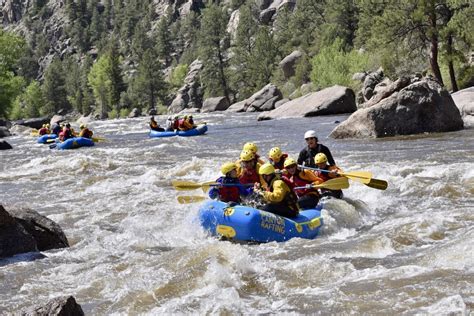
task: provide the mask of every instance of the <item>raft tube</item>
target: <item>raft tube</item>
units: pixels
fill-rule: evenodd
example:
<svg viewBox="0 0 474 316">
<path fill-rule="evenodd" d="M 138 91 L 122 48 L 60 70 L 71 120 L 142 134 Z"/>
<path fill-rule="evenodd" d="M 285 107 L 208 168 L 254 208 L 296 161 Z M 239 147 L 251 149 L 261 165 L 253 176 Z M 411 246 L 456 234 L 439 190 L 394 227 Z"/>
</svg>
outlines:
<svg viewBox="0 0 474 316">
<path fill-rule="evenodd" d="M 73 137 L 75 138 L 70 138 L 63 142 L 57 142 L 57 144 L 56 148 L 59 149 L 73 149 L 81 147 L 90 146 L 94 146 L 94 142 L 92 139 L 81 137 Z"/>
<path fill-rule="evenodd" d="M 43 135 L 39 137 L 38 136 L 37 143 L 45 144 L 48 143 L 49 138 L 50 139 L 54 139 L 58 137 L 57 134 L 46 134 L 44 135 Z"/>
<path fill-rule="evenodd" d="M 150 130 L 149 137 L 163 137 L 182 136 L 187 137 L 192 136 L 196 136 L 201 135 L 207 132 L 208 128 L 207 125 L 200 125 L 195 128 L 187 131 L 176 131 L 178 132 L 170 131 L 166 131 L 162 132 Z"/>
<path fill-rule="evenodd" d="M 309 209 L 300 211 L 299 215 L 295 218 L 290 219 L 250 207 L 239 205 L 232 205 L 219 201 L 212 200 L 203 204 L 199 211 L 199 219 L 202 227 L 215 236 L 222 236 L 237 241 L 270 242 L 274 241 L 278 242 L 282 242 L 296 237 L 308 239 L 314 239 L 318 234 L 323 223 L 321 216 L 321 211 L 322 205 L 318 205 L 316 209 Z"/>
</svg>

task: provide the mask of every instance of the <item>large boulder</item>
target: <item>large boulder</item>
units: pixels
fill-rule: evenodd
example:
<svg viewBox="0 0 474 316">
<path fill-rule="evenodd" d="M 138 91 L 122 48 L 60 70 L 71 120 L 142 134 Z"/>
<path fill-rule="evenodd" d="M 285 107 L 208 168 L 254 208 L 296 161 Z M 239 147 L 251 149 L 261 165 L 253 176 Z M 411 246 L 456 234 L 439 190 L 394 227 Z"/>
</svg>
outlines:
<svg viewBox="0 0 474 316">
<path fill-rule="evenodd" d="M 201 109 L 201 112 L 206 112 L 223 111 L 227 110 L 228 107 L 229 109 L 230 104 L 228 98 L 224 97 L 215 97 L 213 98 L 209 98 L 205 100 Z"/>
<path fill-rule="evenodd" d="M 128 115 L 128 118 L 135 118 L 141 116 L 142 112 L 141 114 L 141 109 L 137 108 L 133 108 Z"/>
<path fill-rule="evenodd" d="M 50 122 L 49 122 L 51 127 L 56 124 L 59 124 L 67 120 L 66 119 L 63 115 L 57 115 L 57 114 L 53 116 L 50 120 Z"/>
<path fill-rule="evenodd" d="M 465 127 L 470 127 L 474 126 L 474 87 L 470 87 L 456 92 L 451 94 L 451 96 L 458 109 L 460 112 L 464 122 Z"/>
<path fill-rule="evenodd" d="M 203 93 L 202 89 L 200 85 L 199 75 L 201 71 L 202 67 L 202 62 L 196 59 L 190 66 L 187 74 L 184 80 L 184 84 L 179 90 L 168 109 L 168 113 L 177 113 L 181 111 L 186 108 L 202 108 Z"/>
<path fill-rule="evenodd" d="M 290 54 L 280 61 L 279 65 L 283 72 L 285 78 L 287 79 L 295 75 L 295 67 L 296 63 L 300 60 L 303 55 L 304 54 L 300 51 L 296 50 L 297 51 L 294 51 Z"/>
<path fill-rule="evenodd" d="M 275 103 L 282 99 L 282 94 L 280 90 L 276 86 L 272 84 L 267 84 L 267 85 L 247 99 L 234 104 L 230 106 L 227 110 L 231 112 L 256 112 L 267 111 L 271 110 L 275 108 Z"/>
<path fill-rule="evenodd" d="M 362 91 L 365 101 L 369 100 L 374 94 L 374 90 L 377 84 L 378 84 L 383 81 L 384 77 L 384 74 L 382 69 L 380 67 L 380 69 L 365 76 Z"/>
<path fill-rule="evenodd" d="M 16 219 L 6 211 L 2 205 L 0 205 L 0 258 L 9 257 L 20 253 L 24 253 L 29 252 L 38 251 L 36 243 L 34 239 Z"/>
<path fill-rule="evenodd" d="M 12 127 L 12 125 L 10 121 L 2 119 L 0 119 L 0 126 L 6 127 L 8 129 Z"/>
<path fill-rule="evenodd" d="M 354 92 L 349 88 L 336 85 L 332 87 L 308 94 L 285 103 L 274 110 L 267 113 L 263 113 L 259 115 L 258 120 L 266 120 L 279 118 L 296 117 L 309 117 L 313 116 L 337 114 L 350 113 L 356 111 L 356 108 Z"/>
<path fill-rule="evenodd" d="M 28 316 L 83 316 L 84 314 L 82 307 L 78 304 L 73 296 L 64 296 L 62 297 L 57 297 L 52 299 L 45 304 L 40 306 L 34 307 L 28 310 L 22 312 L 21 315 Z"/>
<path fill-rule="evenodd" d="M 44 251 L 59 248 L 69 247 L 67 239 L 63 231 L 56 223 L 49 219 L 30 209 L 9 207 L 7 211 L 1 204 L 0 207 L 0 257 L 5 257 L 12 256 L 16 254 L 34 251 Z"/>
<path fill-rule="evenodd" d="M 459 130 L 463 128 L 463 122 L 460 114 L 453 100 L 449 94 L 440 84 L 433 80 L 427 79 L 415 82 L 373 105 L 367 108 L 361 109 L 352 114 L 348 119 L 339 125 L 331 132 L 330 136 L 334 138 L 358 138 L 381 137 L 415 134 L 429 132 L 443 132 Z"/>
<path fill-rule="evenodd" d="M 48 117 L 40 117 L 38 118 L 34 118 L 23 120 L 18 120 L 13 122 L 14 124 L 26 126 L 31 128 L 40 129 L 44 123 L 45 124 L 46 124 L 50 122 L 50 118 Z"/>
<path fill-rule="evenodd" d="M 12 147 L 8 142 L 1 140 L 0 141 L 0 150 L 3 150 L 12 149 Z"/>
</svg>

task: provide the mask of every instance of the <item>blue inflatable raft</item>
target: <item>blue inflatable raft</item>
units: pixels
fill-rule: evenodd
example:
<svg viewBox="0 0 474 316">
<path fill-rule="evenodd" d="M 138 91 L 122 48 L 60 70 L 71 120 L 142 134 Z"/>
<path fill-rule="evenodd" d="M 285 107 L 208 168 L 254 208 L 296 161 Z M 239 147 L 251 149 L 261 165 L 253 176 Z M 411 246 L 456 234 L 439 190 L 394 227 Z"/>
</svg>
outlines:
<svg viewBox="0 0 474 316">
<path fill-rule="evenodd" d="M 203 228 L 215 236 L 222 236 L 233 240 L 242 241 L 267 242 L 275 241 L 282 242 L 295 237 L 310 239 L 314 239 L 318 234 L 323 223 L 321 216 L 321 204 L 315 209 L 311 209 L 300 211 L 298 217 L 290 219 L 250 207 L 239 205 L 231 206 L 225 202 L 211 200 L 203 204 L 199 211 L 199 219 Z"/>
<path fill-rule="evenodd" d="M 70 138 L 63 142 L 57 142 L 56 144 L 56 148 L 59 149 L 73 149 L 81 147 L 90 146 L 94 146 L 94 142 L 92 139 L 81 137 L 73 137 L 75 138 Z"/>
<path fill-rule="evenodd" d="M 58 137 L 57 134 L 46 134 L 44 135 L 43 135 L 39 137 L 38 136 L 37 143 L 45 144 L 48 143 L 49 138 L 50 139 L 54 139 Z"/>
<path fill-rule="evenodd" d="M 176 131 L 178 132 L 170 131 L 166 131 L 162 132 L 150 130 L 149 137 L 163 137 L 182 136 L 187 137 L 192 136 L 196 136 L 201 135 L 207 132 L 208 128 L 207 125 L 200 125 L 195 128 L 187 131 Z"/>
</svg>

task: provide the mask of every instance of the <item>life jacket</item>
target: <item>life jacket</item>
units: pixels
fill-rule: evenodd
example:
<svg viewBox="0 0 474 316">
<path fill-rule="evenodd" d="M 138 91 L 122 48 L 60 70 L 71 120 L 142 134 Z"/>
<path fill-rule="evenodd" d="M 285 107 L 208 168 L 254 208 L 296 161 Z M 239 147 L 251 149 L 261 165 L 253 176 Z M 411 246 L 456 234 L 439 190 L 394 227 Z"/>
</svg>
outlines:
<svg viewBox="0 0 474 316">
<path fill-rule="evenodd" d="M 181 121 L 180 119 L 179 128 L 180 130 L 185 131 L 189 130 L 193 128 L 193 125 L 190 124 L 188 120 L 182 119 Z"/>
<path fill-rule="evenodd" d="M 174 119 L 173 125 L 173 129 L 176 130 L 179 128 L 180 120 L 181 119 L 176 119 L 175 121 Z"/>
<path fill-rule="evenodd" d="M 316 175 L 324 181 L 326 181 L 334 178 L 334 176 L 329 176 L 331 175 L 327 172 L 319 171 L 315 171 Z M 324 170 L 331 171 L 335 170 L 340 171 L 339 167 L 327 165 L 323 168 L 318 168 Z"/>
<path fill-rule="evenodd" d="M 63 131 L 61 131 L 58 136 L 59 136 L 59 139 L 62 143 L 65 139 L 65 132 Z"/>
<path fill-rule="evenodd" d="M 278 162 L 274 162 L 272 159 L 269 159 L 271 164 L 273 165 L 275 169 L 284 170 L 284 162 L 285 160 L 288 156 L 288 154 L 282 154 L 279 161 Z"/>
<path fill-rule="evenodd" d="M 258 173 L 258 165 L 256 164 L 254 169 L 248 170 L 250 169 L 243 169 L 242 167 L 241 172 L 239 176 L 239 180 L 241 184 L 247 184 L 260 183 L 260 176 Z"/>
<path fill-rule="evenodd" d="M 79 135 L 79 137 L 90 138 L 92 138 L 93 132 L 87 128 L 83 128 L 85 129 L 82 129 Z"/>
<path fill-rule="evenodd" d="M 158 126 L 157 122 L 153 120 L 149 122 L 151 123 L 149 124 L 151 129 L 156 129 Z"/>
<path fill-rule="evenodd" d="M 240 192 L 238 187 L 236 186 L 223 186 L 219 188 L 219 199 L 224 202 L 234 202 L 239 203 L 240 201 Z M 227 178 L 220 178 L 215 182 L 226 184 L 237 184 L 239 183 L 238 179 L 230 179 L 228 182 Z"/>
<path fill-rule="evenodd" d="M 295 187 L 307 186 L 305 185 L 313 183 L 300 177 L 300 172 L 298 169 L 295 174 L 291 176 L 288 173 L 288 179 L 287 176 L 283 176 L 282 179 L 286 179 L 294 185 L 290 188 L 292 188 L 299 198 L 300 197 L 301 197 L 308 194 L 312 194 L 319 195 L 319 194 L 316 189 L 300 189 L 294 190 Z"/>
<path fill-rule="evenodd" d="M 66 126 L 63 130 L 64 136 L 64 140 L 66 140 L 73 137 L 73 136 L 72 132 L 70 128 L 66 128 Z"/>
<path fill-rule="evenodd" d="M 52 133 L 55 134 L 59 134 L 61 131 L 61 127 L 58 125 L 54 125 L 56 126 L 52 129 Z"/>
<path fill-rule="evenodd" d="M 39 135 L 43 135 L 48 134 L 48 129 L 44 127 L 40 129 L 39 129 L 38 133 Z"/>
<path fill-rule="evenodd" d="M 298 198 L 294 191 L 293 192 L 292 186 L 287 185 L 289 189 L 289 190 L 286 194 L 281 202 L 273 203 L 271 204 L 281 205 L 297 211 L 299 209 L 297 203 Z M 280 177 L 275 176 L 267 187 L 265 191 L 273 192 L 274 187 L 274 182 L 278 180 L 282 180 L 286 185 L 288 183 L 283 179 L 278 178 Z"/>
</svg>

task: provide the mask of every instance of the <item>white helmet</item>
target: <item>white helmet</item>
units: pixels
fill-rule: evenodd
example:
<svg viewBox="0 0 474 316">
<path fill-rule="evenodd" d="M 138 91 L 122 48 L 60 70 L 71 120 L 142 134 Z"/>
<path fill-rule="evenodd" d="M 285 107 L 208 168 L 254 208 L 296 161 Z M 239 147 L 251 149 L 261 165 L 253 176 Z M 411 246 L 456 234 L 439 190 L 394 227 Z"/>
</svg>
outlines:
<svg viewBox="0 0 474 316">
<path fill-rule="evenodd" d="M 306 131 L 304 135 L 304 139 L 311 138 L 317 138 L 316 132 L 313 130 L 310 130 Z"/>
</svg>

